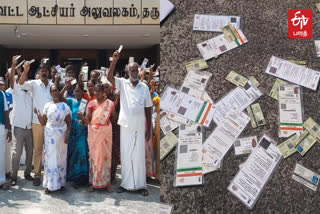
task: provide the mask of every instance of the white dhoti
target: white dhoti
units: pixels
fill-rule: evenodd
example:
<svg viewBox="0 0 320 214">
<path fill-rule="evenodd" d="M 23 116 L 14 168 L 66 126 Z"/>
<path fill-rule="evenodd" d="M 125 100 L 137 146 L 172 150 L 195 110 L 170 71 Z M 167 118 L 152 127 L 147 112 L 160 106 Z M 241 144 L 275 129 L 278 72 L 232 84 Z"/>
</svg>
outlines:
<svg viewBox="0 0 320 214">
<path fill-rule="evenodd" d="M 133 190 L 146 189 L 146 174 L 145 151 L 145 131 L 137 131 L 127 128 L 121 126 L 120 134 L 121 136 L 120 142 L 121 150 L 121 171 L 122 181 L 121 186 L 127 190 Z"/>
<path fill-rule="evenodd" d="M 4 125 L 0 125 L 0 185 L 6 183 L 5 170 L 6 152 L 6 133 Z"/>
</svg>

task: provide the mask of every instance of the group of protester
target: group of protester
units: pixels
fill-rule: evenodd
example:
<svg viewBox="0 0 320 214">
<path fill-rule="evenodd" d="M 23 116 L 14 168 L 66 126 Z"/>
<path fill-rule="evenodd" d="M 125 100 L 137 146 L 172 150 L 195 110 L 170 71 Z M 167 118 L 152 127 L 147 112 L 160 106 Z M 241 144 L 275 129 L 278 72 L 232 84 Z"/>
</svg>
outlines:
<svg viewBox="0 0 320 214">
<path fill-rule="evenodd" d="M 50 68 L 46 63 L 41 62 L 36 80 L 28 80 L 28 74 L 30 70 L 30 62 L 26 61 L 23 66 L 23 73 L 21 68 L 16 68 L 18 62 L 16 56 L 12 57 L 11 73 L 7 76 L 8 84 L 0 77 L 0 187 L 6 191 L 10 186 L 17 185 L 17 175 L 23 150 L 25 148 L 26 156 L 24 176 L 26 180 L 33 181 L 34 186 L 41 186 L 41 171 L 43 166 L 43 187 L 46 194 L 57 191 L 64 191 L 65 181 L 72 181 L 75 187 L 89 184 L 89 192 L 98 189 L 104 189 L 111 193 L 111 183 L 115 178 L 117 167 L 121 160 L 121 185 L 116 192 L 121 193 L 127 191 L 137 191 L 145 196 L 149 194 L 146 187 L 146 175 L 153 176 L 159 181 L 160 169 L 160 114 L 159 81 L 155 81 L 153 77 L 153 66 L 149 67 L 148 79 L 145 81 L 146 69 L 141 69 L 138 64 L 134 62 L 126 66 L 124 78 L 114 76 L 116 65 L 120 55 L 117 50 L 113 54 L 113 59 L 107 75 L 103 78 L 97 70 L 90 71 L 90 80 L 85 84 L 82 73 L 74 85 L 75 73 L 71 65 L 67 66 L 65 82 L 61 82 L 61 76 L 54 66 Z M 30 176 L 33 164 L 34 177 Z M 155 73 L 161 72 L 159 66 Z M 7 90 L 5 85 L 10 85 Z"/>
</svg>

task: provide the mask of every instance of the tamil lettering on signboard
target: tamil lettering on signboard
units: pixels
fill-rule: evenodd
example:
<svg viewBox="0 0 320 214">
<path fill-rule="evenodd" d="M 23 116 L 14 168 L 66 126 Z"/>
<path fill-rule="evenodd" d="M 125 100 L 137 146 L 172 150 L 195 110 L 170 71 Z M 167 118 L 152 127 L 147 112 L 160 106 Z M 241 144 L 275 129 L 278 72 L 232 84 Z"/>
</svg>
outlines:
<svg viewBox="0 0 320 214">
<path fill-rule="evenodd" d="M 0 24 L 71 24 L 138 24 L 159 24 L 160 10 L 160 0 L 73 0 L 73 1 L 57 0 L 0 0 Z"/>
</svg>

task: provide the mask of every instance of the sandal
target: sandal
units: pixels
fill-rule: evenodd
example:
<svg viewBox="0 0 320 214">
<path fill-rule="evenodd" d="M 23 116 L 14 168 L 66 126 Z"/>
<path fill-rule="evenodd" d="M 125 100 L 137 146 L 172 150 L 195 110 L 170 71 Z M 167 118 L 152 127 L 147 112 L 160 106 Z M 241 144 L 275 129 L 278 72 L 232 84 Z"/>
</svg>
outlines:
<svg viewBox="0 0 320 214">
<path fill-rule="evenodd" d="M 44 193 L 48 195 L 51 191 L 48 191 L 50 190 L 46 188 L 44 191 Z"/>
<path fill-rule="evenodd" d="M 137 191 L 139 192 L 139 193 L 144 196 L 148 196 L 149 195 L 149 191 L 148 193 L 147 189 L 141 189 Z"/>
<path fill-rule="evenodd" d="M 126 189 L 120 186 L 117 191 L 117 193 L 122 193 L 128 191 Z"/>
<path fill-rule="evenodd" d="M 7 183 L 5 183 L 0 186 L 3 190 L 8 190 L 9 188 L 9 184 Z"/>
</svg>

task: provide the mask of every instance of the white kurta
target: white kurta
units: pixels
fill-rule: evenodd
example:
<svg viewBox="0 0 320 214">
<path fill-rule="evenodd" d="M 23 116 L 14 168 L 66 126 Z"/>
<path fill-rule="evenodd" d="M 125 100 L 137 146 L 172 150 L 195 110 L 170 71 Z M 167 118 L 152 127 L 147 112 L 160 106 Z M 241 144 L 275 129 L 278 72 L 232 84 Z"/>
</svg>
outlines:
<svg viewBox="0 0 320 214">
<path fill-rule="evenodd" d="M 152 102 L 148 88 L 146 84 L 139 82 L 134 88 L 130 81 L 123 78 L 116 78 L 115 76 L 116 88 L 120 90 L 120 110 L 118 123 L 121 127 L 120 134 L 121 164 L 121 174 L 122 180 L 121 187 L 122 187 L 128 190 L 137 190 L 146 188 L 145 140 L 145 107 L 152 107 Z"/>
</svg>

